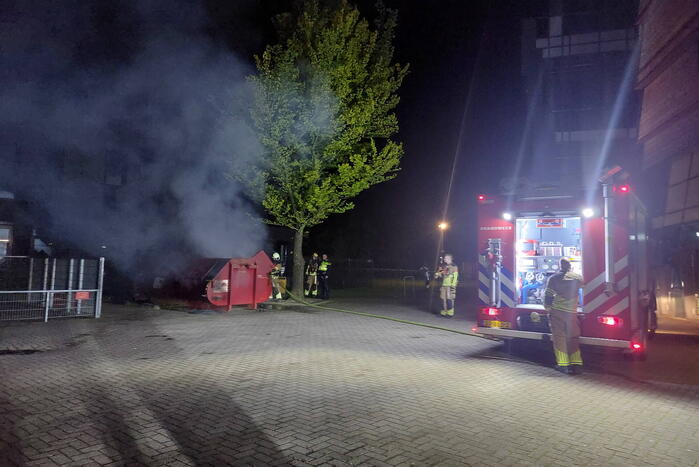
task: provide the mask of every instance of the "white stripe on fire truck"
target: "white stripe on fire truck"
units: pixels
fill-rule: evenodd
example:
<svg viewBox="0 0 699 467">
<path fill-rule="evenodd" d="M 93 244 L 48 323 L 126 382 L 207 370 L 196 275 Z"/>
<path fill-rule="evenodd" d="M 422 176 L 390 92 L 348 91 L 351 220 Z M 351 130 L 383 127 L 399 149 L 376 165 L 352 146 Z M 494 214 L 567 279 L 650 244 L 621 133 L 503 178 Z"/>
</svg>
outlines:
<svg viewBox="0 0 699 467">
<path fill-rule="evenodd" d="M 512 308 L 513 306 L 514 308 L 514 302 L 510 297 L 505 294 L 501 294 L 501 301 L 507 306 Z"/>
<path fill-rule="evenodd" d="M 617 289 L 620 291 L 622 291 L 626 289 L 628 287 L 629 283 L 629 279 L 628 275 L 618 281 L 617 285 Z"/>
<path fill-rule="evenodd" d="M 604 292 L 603 292 L 591 301 L 589 303 L 585 304 L 583 308 L 586 313 L 593 312 L 609 300 L 613 298 L 615 295 L 609 296 Z M 617 293 L 622 293 L 628 288 L 629 280 L 627 275 L 617 283 L 617 285 L 619 292 Z"/>
<path fill-rule="evenodd" d="M 500 277 L 501 285 L 508 289 L 510 295 L 514 296 L 516 288 L 515 289 L 514 281 L 507 275 L 511 273 L 507 269 L 503 267 L 501 271 Z M 479 280 L 483 283 L 489 287 L 490 285 L 490 279 L 483 272 L 479 270 Z M 479 261 L 480 265 L 484 267 L 486 271 L 489 266 L 486 260 L 483 256 L 479 256 Z"/>
<path fill-rule="evenodd" d="M 505 273 L 501 274 L 501 284 L 503 285 L 510 290 L 510 291 L 514 296 L 515 288 L 514 283 Z"/>
<path fill-rule="evenodd" d="M 616 304 L 611 307 L 607 310 L 604 313 L 608 315 L 617 315 L 628 308 L 629 304 L 629 298 L 627 295 L 626 297 Z"/>
<path fill-rule="evenodd" d="M 604 271 L 597 276 L 593 279 L 585 284 L 584 291 L 585 294 L 588 294 L 598 287 L 603 284 L 604 280 Z M 628 264 L 628 254 L 615 263 L 614 269 L 615 273 L 617 273 L 624 269 Z"/>
<path fill-rule="evenodd" d="M 509 307 L 514 307 L 514 302 L 512 298 L 510 298 L 504 291 L 500 294 L 502 302 Z M 485 287 L 488 291 L 490 288 L 490 279 L 486 277 L 483 273 L 479 272 L 479 280 Z M 483 290 L 479 288 L 479 297 L 482 301 L 486 303 L 490 303 L 490 298 Z"/>
<path fill-rule="evenodd" d="M 479 270 L 479 281 L 485 285 L 489 287 L 489 280 L 487 276 L 481 272 Z"/>
<path fill-rule="evenodd" d="M 489 304 L 490 300 L 489 296 L 482 290 L 479 289 L 478 294 L 480 300 L 485 304 Z"/>
</svg>

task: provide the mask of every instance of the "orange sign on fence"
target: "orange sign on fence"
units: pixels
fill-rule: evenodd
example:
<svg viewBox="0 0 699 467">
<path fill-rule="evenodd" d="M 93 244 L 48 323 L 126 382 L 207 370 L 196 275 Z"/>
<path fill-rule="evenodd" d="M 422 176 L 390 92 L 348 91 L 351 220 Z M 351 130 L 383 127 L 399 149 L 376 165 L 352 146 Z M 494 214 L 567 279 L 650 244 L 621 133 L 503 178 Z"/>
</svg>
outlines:
<svg viewBox="0 0 699 467">
<path fill-rule="evenodd" d="M 82 292 L 76 292 L 75 295 L 75 299 L 78 300 L 88 300 L 90 297 L 90 292 L 80 291 Z"/>
</svg>

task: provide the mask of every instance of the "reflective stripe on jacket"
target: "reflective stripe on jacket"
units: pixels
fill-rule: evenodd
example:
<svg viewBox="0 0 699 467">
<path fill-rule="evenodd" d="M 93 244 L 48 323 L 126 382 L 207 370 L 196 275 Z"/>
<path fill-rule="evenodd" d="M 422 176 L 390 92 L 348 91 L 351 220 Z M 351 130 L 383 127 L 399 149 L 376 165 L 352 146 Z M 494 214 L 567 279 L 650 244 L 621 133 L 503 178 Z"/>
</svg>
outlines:
<svg viewBox="0 0 699 467">
<path fill-rule="evenodd" d="M 311 260 L 308 264 L 306 270 L 306 274 L 311 275 L 316 275 L 316 273 L 319 267 L 319 263 L 316 259 L 311 259 Z"/>
<path fill-rule="evenodd" d="M 548 278 L 545 294 L 545 307 L 557 310 L 571 312 L 576 312 L 579 299 L 579 290 L 583 284 L 583 278 L 578 274 L 569 271 L 565 273 L 560 272 Z"/>
<path fill-rule="evenodd" d="M 320 263 L 320 264 L 318 268 L 319 271 L 327 272 L 329 267 L 332 263 L 328 261 L 324 260 Z"/>
<path fill-rule="evenodd" d="M 443 274 L 442 286 L 447 287 L 456 287 L 458 282 L 458 267 L 454 265 L 449 265 L 445 267 L 446 271 Z"/>
</svg>

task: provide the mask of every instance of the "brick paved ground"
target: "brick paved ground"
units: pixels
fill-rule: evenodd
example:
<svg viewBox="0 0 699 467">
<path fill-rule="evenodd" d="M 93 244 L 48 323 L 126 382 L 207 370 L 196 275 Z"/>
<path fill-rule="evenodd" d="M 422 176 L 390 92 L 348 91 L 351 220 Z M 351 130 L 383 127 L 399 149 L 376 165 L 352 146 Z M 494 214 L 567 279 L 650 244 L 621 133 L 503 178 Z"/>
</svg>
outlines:
<svg viewBox="0 0 699 467">
<path fill-rule="evenodd" d="M 699 461 L 699 387 L 645 384 L 601 373 L 568 378 L 540 365 L 500 358 L 497 342 L 352 315 L 312 310 L 191 314 L 110 307 L 102 320 L 58 321 L 0 328 L 0 348 L 46 350 L 29 355 L 0 355 L 0 465 L 273 465 L 697 465 Z"/>
<path fill-rule="evenodd" d="M 699 386 L 699 329 L 687 324 L 688 320 L 674 320 L 680 323 L 669 323 L 668 318 L 661 318 L 660 323 L 660 332 L 648 344 L 648 359 L 644 362 L 630 362 L 624 359 L 618 350 L 587 347 L 583 349 L 587 368 L 598 373 L 612 374 L 636 381 Z M 448 320 L 438 316 L 438 301 L 433 301 L 432 312 L 428 311 L 426 296 L 418 295 L 415 299 L 399 300 L 388 298 L 373 298 L 370 303 L 374 306 L 367 306 L 367 300 L 352 294 L 339 294 L 327 306 L 363 312 L 370 311 L 384 316 L 415 321 L 462 331 L 470 331 L 475 322 L 475 313 L 480 305 L 468 302 L 468 294 L 457 295 L 456 317 Z M 512 359 L 525 360 L 538 364 L 554 365 L 550 344 L 538 344 L 531 342 L 524 347 L 519 346 L 515 355 L 498 355 Z M 318 301 L 321 306 L 325 303 Z"/>
</svg>

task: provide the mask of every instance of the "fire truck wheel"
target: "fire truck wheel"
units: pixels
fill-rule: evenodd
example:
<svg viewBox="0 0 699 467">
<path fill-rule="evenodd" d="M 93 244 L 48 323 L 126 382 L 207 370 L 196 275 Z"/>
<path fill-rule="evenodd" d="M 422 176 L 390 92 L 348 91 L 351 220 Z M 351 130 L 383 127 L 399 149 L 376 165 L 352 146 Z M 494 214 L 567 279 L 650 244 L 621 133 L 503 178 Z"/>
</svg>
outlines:
<svg viewBox="0 0 699 467">
<path fill-rule="evenodd" d="M 508 354 L 512 354 L 514 349 L 514 339 L 504 339 L 503 342 L 503 351 Z"/>
<path fill-rule="evenodd" d="M 508 354 L 513 354 L 522 351 L 525 345 L 526 345 L 527 339 L 514 338 L 508 339 L 503 340 L 503 351 Z"/>
</svg>

